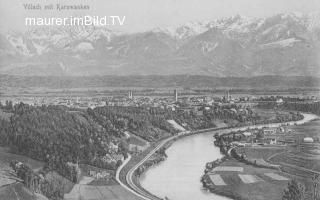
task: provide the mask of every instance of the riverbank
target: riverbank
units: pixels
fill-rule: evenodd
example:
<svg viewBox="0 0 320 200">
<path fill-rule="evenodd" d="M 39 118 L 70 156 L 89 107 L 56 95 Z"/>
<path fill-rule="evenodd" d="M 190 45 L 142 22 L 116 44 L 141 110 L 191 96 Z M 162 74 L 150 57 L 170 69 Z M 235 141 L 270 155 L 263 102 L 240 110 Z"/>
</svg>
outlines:
<svg viewBox="0 0 320 200">
<path fill-rule="evenodd" d="M 249 125 L 238 127 L 216 127 L 203 129 L 190 131 L 183 131 L 178 134 L 178 135 L 170 137 L 171 138 L 166 138 L 161 141 L 156 142 L 143 152 L 143 155 L 150 152 L 158 143 L 160 143 L 165 140 L 169 139 L 161 148 L 163 149 L 163 153 L 165 154 L 165 150 L 169 148 L 175 141 L 184 137 L 190 136 L 201 133 L 209 132 L 211 131 L 226 130 L 229 132 L 236 130 L 242 130 L 250 128 L 252 128 L 273 127 L 275 124 L 276 126 L 279 124 L 283 125 L 284 124 L 288 125 L 291 123 L 292 125 L 292 122 L 282 122 L 284 123 L 280 123 L 264 124 L 264 123 L 256 125 Z M 161 156 L 161 155 L 149 163 L 143 163 L 141 167 L 141 171 L 139 167 L 140 172 L 138 174 L 139 176 L 143 173 L 149 168 L 165 160 L 166 156 Z M 140 155 L 136 157 L 144 157 Z M 224 132 L 221 133 L 224 134 Z M 304 119 L 300 120 L 301 121 Z"/>
<path fill-rule="evenodd" d="M 201 180 L 203 187 L 209 190 L 210 192 L 228 197 L 233 199 L 246 200 L 257 200 L 255 199 L 264 200 L 274 200 L 281 199 L 282 194 L 288 183 L 292 178 L 301 180 L 301 178 L 283 172 L 280 165 L 274 165 L 264 161 L 272 155 L 279 152 L 272 149 L 277 148 L 283 148 L 282 152 L 286 148 L 282 146 L 265 146 L 260 157 L 256 157 L 253 159 L 248 159 L 243 152 L 243 147 L 237 147 L 233 148 L 226 143 L 222 142 L 214 142 L 219 147 L 224 155 L 222 159 L 215 160 L 206 164 L 206 168 Z M 304 119 L 294 122 L 285 123 L 287 125 L 300 125 L 318 118 L 316 115 L 310 114 L 304 114 Z M 272 124 L 267 127 L 277 127 L 276 124 Z M 215 138 L 221 137 L 223 135 L 220 135 Z M 261 147 L 253 147 L 256 148 L 263 148 Z"/>
<path fill-rule="evenodd" d="M 283 125 L 284 123 L 274 123 L 274 124 L 268 124 L 254 125 L 241 127 L 233 128 L 226 127 L 224 128 L 213 128 L 201 130 L 196 131 L 185 134 L 182 134 L 178 136 L 174 136 L 170 138 L 166 139 L 167 140 L 163 143 L 161 142 L 151 145 L 150 149 L 145 153 L 144 154 L 150 155 L 149 154 L 148 152 L 151 152 L 154 147 L 157 146 L 158 148 L 157 144 L 162 143 L 161 147 L 165 145 L 166 145 L 166 150 L 173 143 L 178 139 L 184 138 L 187 136 L 191 136 L 200 133 L 211 131 L 224 130 L 219 134 L 225 134 L 232 131 L 239 130 L 244 130 L 251 127 L 257 128 L 268 127 L 274 127 L 275 124 L 277 125 Z M 150 197 L 151 196 L 150 200 L 151 199 L 159 199 L 152 193 L 143 188 L 143 185 L 140 184 L 140 180 L 138 178 L 132 177 L 134 176 L 134 172 L 139 166 L 143 164 L 146 159 L 143 159 L 143 160 L 139 162 L 139 161 L 129 163 L 129 167 L 127 167 L 128 170 L 121 171 L 122 176 L 120 176 L 120 180 L 123 181 L 123 178 L 125 174 L 125 178 L 124 182 L 127 184 L 136 191 L 138 190 L 139 195 L 140 193 L 145 194 Z M 302 121 L 308 118 L 308 116 L 301 120 Z M 293 123 L 292 124 L 297 122 L 289 122 L 285 124 Z M 139 163 L 137 164 L 135 166 L 135 163 Z M 137 160 L 141 160 L 139 159 L 134 159 Z M 148 166 L 151 167 L 152 165 Z M 146 170 L 143 171 L 146 172 Z"/>
</svg>

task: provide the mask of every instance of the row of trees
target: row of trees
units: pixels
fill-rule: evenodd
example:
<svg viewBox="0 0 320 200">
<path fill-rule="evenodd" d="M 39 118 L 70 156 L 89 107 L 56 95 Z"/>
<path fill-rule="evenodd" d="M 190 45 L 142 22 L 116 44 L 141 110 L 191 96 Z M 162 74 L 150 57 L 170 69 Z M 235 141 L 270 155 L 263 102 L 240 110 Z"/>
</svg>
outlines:
<svg viewBox="0 0 320 200">
<path fill-rule="evenodd" d="M 283 96 L 279 96 L 280 95 L 276 96 L 262 96 L 258 99 L 256 100 L 259 101 L 268 101 L 272 102 L 272 101 L 274 102 L 278 100 L 278 99 L 282 99 L 283 101 L 290 102 L 297 102 L 297 101 L 301 102 L 305 101 L 305 99 L 298 97 Z"/>
<path fill-rule="evenodd" d="M 274 102 L 265 102 L 263 103 L 259 103 L 258 106 L 259 108 L 268 109 L 279 109 L 292 110 L 304 112 L 310 112 L 319 115 L 320 113 L 320 102 L 285 102 L 282 104 L 280 104 L 280 105 Z"/>
<path fill-rule="evenodd" d="M 308 199 L 313 200 L 320 200 L 320 177 L 319 175 L 315 175 L 312 179 L 311 188 L 311 197 L 309 198 L 307 198 L 307 194 L 305 186 L 295 180 L 291 180 L 288 184 L 287 188 L 284 191 L 282 198 L 282 200 L 304 200 Z"/>
<path fill-rule="evenodd" d="M 315 114 L 320 115 L 320 102 L 285 102 L 282 106 L 283 108 L 291 110 L 295 110 L 303 112 L 310 112 Z"/>
</svg>

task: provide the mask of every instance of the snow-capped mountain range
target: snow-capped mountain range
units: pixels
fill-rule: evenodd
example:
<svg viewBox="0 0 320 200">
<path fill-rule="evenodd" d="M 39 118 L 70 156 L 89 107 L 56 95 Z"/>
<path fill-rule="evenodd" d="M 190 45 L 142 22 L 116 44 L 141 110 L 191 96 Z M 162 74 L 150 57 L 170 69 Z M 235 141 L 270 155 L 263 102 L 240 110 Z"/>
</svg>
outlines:
<svg viewBox="0 0 320 200">
<path fill-rule="evenodd" d="M 193 74 L 219 76 L 247 76 L 270 75 L 305 75 L 320 76 L 320 13 L 303 14 L 295 13 L 284 13 L 265 18 L 249 18 L 238 15 L 232 17 L 203 22 L 190 22 L 177 27 L 157 28 L 145 32 L 129 34 L 117 32 L 108 29 L 92 27 L 67 27 L 35 28 L 24 33 L 12 32 L 0 35 L 0 73 L 5 74 L 28 75 L 56 75 L 60 76 L 67 75 L 136 75 Z"/>
</svg>

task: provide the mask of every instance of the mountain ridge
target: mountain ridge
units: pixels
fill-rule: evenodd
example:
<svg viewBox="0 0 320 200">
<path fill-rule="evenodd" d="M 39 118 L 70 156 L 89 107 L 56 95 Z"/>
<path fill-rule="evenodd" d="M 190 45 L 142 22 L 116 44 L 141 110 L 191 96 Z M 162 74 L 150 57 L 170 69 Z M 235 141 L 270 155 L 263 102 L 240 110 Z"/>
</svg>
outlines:
<svg viewBox="0 0 320 200">
<path fill-rule="evenodd" d="M 302 76 L 268 76 L 246 77 L 216 77 L 200 75 L 140 75 L 120 76 L 112 75 L 90 76 L 27 76 L 5 75 L 0 75 L 0 85 L 3 91 L 7 90 L 9 88 L 21 88 L 25 89 L 40 88 L 80 88 L 127 87 L 160 88 L 177 87 L 200 88 L 231 88 L 254 89 L 288 89 L 303 88 L 319 88 L 320 84 L 320 77 Z"/>
<path fill-rule="evenodd" d="M 313 13 L 306 15 L 294 13 L 283 13 L 264 18 L 249 18 L 238 15 L 232 17 L 203 22 L 190 22 L 177 27 L 157 28 L 144 32 L 128 34 L 116 32 L 108 29 L 93 27 L 75 27 L 71 28 L 53 27 L 47 29 L 39 27 L 28 31 L 26 33 L 12 32 L 6 35 L 0 35 L 0 73 L 5 74 L 31 76 L 36 75 L 76 76 L 111 75 L 148 75 L 191 74 L 216 76 L 220 77 L 231 76 L 256 76 L 285 74 L 289 76 L 320 76 L 320 24 L 317 19 L 320 19 L 320 13 Z"/>
</svg>

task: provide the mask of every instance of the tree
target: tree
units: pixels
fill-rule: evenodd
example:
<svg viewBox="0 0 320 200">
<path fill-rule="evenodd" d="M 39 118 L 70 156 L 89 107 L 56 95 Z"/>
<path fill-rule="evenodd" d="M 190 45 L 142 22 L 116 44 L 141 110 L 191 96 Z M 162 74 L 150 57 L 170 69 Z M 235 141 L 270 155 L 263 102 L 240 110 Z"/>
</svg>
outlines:
<svg viewBox="0 0 320 200">
<path fill-rule="evenodd" d="M 288 187 L 284 190 L 284 194 L 282 198 L 282 200 L 304 200 L 305 194 L 305 187 L 299 183 L 295 180 L 293 180 L 288 183 Z"/>
<path fill-rule="evenodd" d="M 320 200 L 320 177 L 318 174 L 316 175 L 312 178 L 312 184 L 313 182 L 312 187 L 313 185 L 312 190 L 312 196 L 313 196 L 312 200 Z"/>
<path fill-rule="evenodd" d="M 10 101 L 6 100 L 5 105 L 5 109 L 8 111 L 13 111 L 13 105 L 12 101 Z"/>
</svg>

